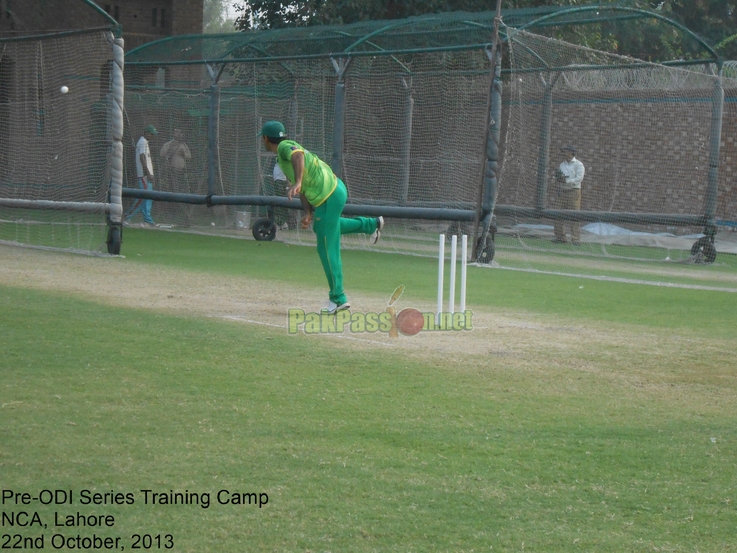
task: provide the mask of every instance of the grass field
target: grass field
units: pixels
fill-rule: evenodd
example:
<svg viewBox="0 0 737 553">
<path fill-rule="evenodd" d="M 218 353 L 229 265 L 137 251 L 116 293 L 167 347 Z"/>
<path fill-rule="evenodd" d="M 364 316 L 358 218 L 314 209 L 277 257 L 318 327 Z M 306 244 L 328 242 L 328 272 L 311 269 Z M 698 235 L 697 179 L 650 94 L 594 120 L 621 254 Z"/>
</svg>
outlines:
<svg viewBox="0 0 737 553">
<path fill-rule="evenodd" d="M 44 211 L 0 207 L 0 240 L 22 244 L 31 244 L 62 249 L 68 248 L 86 251 L 94 251 L 107 237 L 107 227 L 104 215 L 52 210 Z"/>
<path fill-rule="evenodd" d="M 283 321 L 288 307 L 316 308 L 326 292 L 314 248 L 133 229 L 124 234 L 123 259 L 98 259 L 0 246 L 0 320 L 2 324 L 0 462 L 0 488 L 39 497 L 41 490 L 73 490 L 73 504 L 2 504 L 6 513 L 37 512 L 45 526 L 3 526 L 3 534 L 44 538 L 48 550 L 54 535 L 121 538 L 119 545 L 131 549 L 135 533 L 162 537 L 149 548 L 166 549 L 171 534 L 175 551 L 357 551 L 725 552 L 735 551 L 737 460 L 736 296 L 732 293 L 597 281 L 470 267 L 468 303 L 477 328 L 463 333 L 421 333 L 414 337 L 365 336 L 365 341 L 287 334 Z M 436 259 L 347 250 L 343 257 L 353 309 L 380 310 L 399 283 L 407 286 L 401 306 L 432 306 L 436 290 Z M 210 506 L 150 504 L 142 490 L 209 495 Z M 113 527 L 61 527 L 53 523 L 75 513 L 115 516 Z M 82 504 L 82 491 L 130 494 L 134 504 Z M 269 496 L 266 505 L 232 504 L 231 500 Z"/>
</svg>

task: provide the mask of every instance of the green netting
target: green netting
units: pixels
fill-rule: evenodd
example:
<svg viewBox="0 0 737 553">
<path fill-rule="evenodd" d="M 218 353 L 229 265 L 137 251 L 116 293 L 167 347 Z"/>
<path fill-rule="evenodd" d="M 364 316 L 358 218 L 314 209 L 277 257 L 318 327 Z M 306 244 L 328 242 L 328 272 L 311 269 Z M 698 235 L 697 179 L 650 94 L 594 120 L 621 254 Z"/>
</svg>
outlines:
<svg viewBox="0 0 737 553">
<path fill-rule="evenodd" d="M 487 134 L 489 107 L 493 103 L 490 59 L 494 14 L 445 14 L 404 20 L 223 35 L 169 38 L 128 53 L 126 72 L 130 144 L 148 123 L 162 131 L 153 144 L 159 190 L 205 194 L 209 186 L 221 195 L 283 195 L 285 185 L 273 179 L 274 160 L 256 136 L 264 120 L 281 119 L 290 136 L 333 165 L 348 186 L 352 205 L 455 209 L 469 213 L 475 208 L 480 186 L 495 203 L 498 220 L 496 263 L 506 267 L 592 275 L 602 272 L 602 263 L 691 260 L 691 247 L 714 216 L 726 217 L 734 202 L 721 196 L 712 214 L 707 199 L 715 190 L 709 168 L 714 150 L 713 119 L 723 117 L 712 97 L 719 82 L 717 61 L 708 47 L 687 31 L 675 46 L 681 65 L 700 63 L 691 69 L 660 65 L 579 46 L 538 33 L 558 36 L 583 23 L 603 26 L 602 38 L 646 21 L 648 14 L 639 10 L 543 9 L 504 15 L 536 30 L 532 33 L 502 25 L 501 115 Z M 616 224 L 624 232 L 659 236 L 657 243 L 623 242 L 589 233 L 582 247 L 550 243 L 556 220 L 575 223 L 575 215 L 545 211 L 570 209 L 558 204 L 552 177 L 559 163 L 558 148 L 567 142 L 577 145 L 587 169 L 581 210 L 595 214 L 586 223 Z M 246 222 L 267 214 L 262 206 L 209 207 L 156 202 L 154 218 L 170 227 L 249 236 Z M 392 218 L 379 247 L 387 250 L 429 255 L 436 251 L 438 232 L 472 232 L 469 222 Z M 172 178 L 159 152 L 177 129 L 182 131 L 192 154 L 184 176 Z M 296 228 L 297 211 L 275 210 L 280 239 L 311 244 L 314 235 Z M 495 174 L 485 139 L 499 131 L 500 174 Z M 550 130 L 543 133 L 544 93 L 553 79 Z M 639 275 L 639 269 L 630 265 L 606 268 L 614 275 Z M 345 237 L 346 247 L 366 247 L 362 237 Z M 210 120 L 219 124 L 214 143 L 208 136 Z M 215 183 L 208 159 L 215 147 Z M 215 91 L 220 96 L 218 111 L 210 112 Z M 696 157 L 673 154 L 680 151 L 698 152 Z M 725 82 L 728 103 L 732 84 Z"/>
<path fill-rule="evenodd" d="M 345 25 L 315 26 L 224 34 L 175 36 L 144 45 L 128 53 L 127 64 L 161 66 L 165 65 L 239 60 L 274 59 L 293 59 L 344 54 L 361 55 L 400 53 L 438 49 L 445 51 L 483 47 L 491 42 L 495 16 L 493 12 L 468 13 L 452 12 L 391 21 L 371 21 Z M 510 28 L 534 29 L 536 33 L 549 36 L 579 38 L 575 31 L 582 26 L 596 25 L 599 31 L 587 37 L 614 37 L 657 29 L 661 33 L 670 27 L 674 49 L 672 59 L 663 61 L 684 62 L 690 59 L 716 59 L 715 53 L 703 40 L 683 27 L 655 13 L 626 7 L 596 5 L 579 7 L 559 6 L 502 10 L 503 25 Z M 603 42 L 600 46 L 614 44 Z"/>
<path fill-rule="evenodd" d="M 491 39 L 491 31 L 493 27 L 493 14 L 452 13 L 393 21 L 363 22 L 350 25 L 295 28 L 221 35 L 203 35 L 174 37 L 138 48 L 127 55 L 127 63 L 163 65 L 174 63 L 213 60 L 299 58 L 329 54 L 392 51 L 433 48 L 447 49 L 488 43 Z"/>
<path fill-rule="evenodd" d="M 104 252 L 107 248 L 108 214 L 120 211 L 120 149 L 117 141 L 122 133 L 121 119 L 123 90 L 120 70 L 123 59 L 123 43 L 115 40 L 120 30 L 116 22 L 90 0 L 26 0 L 18 2 L 4 2 L 0 30 L 0 242 L 87 252 Z M 117 192 L 111 200 L 111 188 Z"/>
<path fill-rule="evenodd" d="M 736 206 L 733 199 L 716 194 L 716 174 L 709 169 L 718 159 L 713 136 L 718 130 L 714 122 L 724 108 L 719 95 L 735 96 L 737 81 L 719 77 L 713 65 L 698 70 L 649 64 L 525 32 L 512 32 L 509 43 L 510 71 L 504 78 L 505 147 L 496 208 L 499 228 L 496 261 L 502 266 L 587 275 L 614 274 L 621 277 L 636 275 L 645 280 L 662 280 L 664 273 L 651 274 L 652 267 L 632 262 L 655 261 L 689 264 L 699 261 L 692 249 L 702 238 L 709 216 L 724 219 L 733 215 Z M 566 204 L 567 188 L 554 177 L 565 156 L 559 149 L 572 144 L 586 170 L 577 211 L 590 213 L 589 219 L 577 220 L 572 206 Z M 729 232 L 724 229 L 716 246 L 737 254 Z M 730 189 L 726 176 L 722 176 L 722 189 Z"/>
<path fill-rule="evenodd" d="M 0 240 L 31 245 L 93 251 L 105 248 L 107 224 L 104 207 L 107 203 L 111 179 L 111 103 L 110 82 L 113 58 L 112 33 L 103 31 L 89 31 L 84 33 L 60 34 L 0 42 Z"/>
</svg>

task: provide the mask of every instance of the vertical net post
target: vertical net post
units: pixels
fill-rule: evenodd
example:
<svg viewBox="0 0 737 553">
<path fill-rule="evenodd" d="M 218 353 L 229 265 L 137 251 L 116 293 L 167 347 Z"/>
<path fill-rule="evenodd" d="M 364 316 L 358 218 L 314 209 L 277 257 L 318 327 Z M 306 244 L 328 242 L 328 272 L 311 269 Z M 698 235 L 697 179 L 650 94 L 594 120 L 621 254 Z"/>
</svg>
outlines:
<svg viewBox="0 0 737 553">
<path fill-rule="evenodd" d="M 552 119 L 553 87 L 554 87 L 559 73 L 555 77 L 549 74 L 548 75 L 549 82 L 545 82 L 542 109 L 539 153 L 538 158 L 537 188 L 535 206 L 538 211 L 541 212 L 546 209 L 547 185 L 547 180 L 550 150 Z M 545 79 L 542 75 L 540 79 Z"/>
<path fill-rule="evenodd" d="M 337 77 L 337 81 L 335 89 L 335 96 L 333 142 L 333 155 L 331 165 L 332 170 L 339 179 L 343 178 L 342 174 L 343 164 L 343 154 L 345 135 L 345 100 L 346 96 L 345 81 L 345 73 L 352 58 L 341 58 L 337 59 L 330 57 L 335 69 Z"/>
<path fill-rule="evenodd" d="M 218 144 L 219 126 L 220 98 L 220 88 L 216 83 L 210 86 L 210 108 L 208 130 L 208 197 L 213 197 L 216 193 L 217 171 L 219 160 Z"/>
<path fill-rule="evenodd" d="M 496 202 L 499 180 L 499 161 L 500 155 L 502 106 L 501 55 L 498 48 L 495 54 L 491 56 L 494 67 L 491 85 L 491 97 L 489 119 L 489 126 L 486 144 L 486 155 L 484 188 L 481 212 L 484 216 L 480 242 L 482 250 L 481 260 L 488 258 L 489 263 L 493 257 L 489 252 L 493 245 L 493 234 L 492 230 L 493 214 Z"/>
<path fill-rule="evenodd" d="M 111 174 L 109 199 L 110 205 L 109 211 L 111 223 L 120 224 L 123 212 L 122 203 L 123 163 L 123 148 L 124 118 L 123 114 L 124 102 L 124 42 L 122 38 L 112 40 L 113 59 L 112 74 L 112 86 L 111 125 L 112 135 L 110 167 Z"/>
<path fill-rule="evenodd" d="M 715 224 L 718 195 L 718 172 L 724 101 L 724 90 L 722 84 L 722 69 L 720 66 L 718 75 L 714 82 L 712 93 L 712 112 L 710 136 L 709 170 L 708 174 L 707 191 L 705 201 L 705 209 L 706 225 L 705 234 L 712 239 L 716 232 Z"/>
<path fill-rule="evenodd" d="M 490 63 L 490 71 L 491 75 L 489 93 L 487 101 L 486 119 L 484 128 L 485 136 L 483 163 L 473 227 L 473 239 L 472 254 L 475 260 L 479 254 L 477 250 L 479 243 L 484 243 L 492 215 L 493 205 L 488 205 L 487 199 L 492 185 L 496 190 L 496 172 L 492 175 L 488 174 L 491 166 L 490 150 L 489 146 L 492 124 L 500 131 L 501 107 L 499 107 L 499 117 L 496 121 L 491 114 L 497 112 L 494 106 L 495 98 L 495 80 L 500 77 L 501 65 L 499 50 L 500 43 L 499 36 L 499 27 L 501 20 L 501 0 L 497 0 L 491 51 L 486 50 Z M 483 216 L 484 228 L 482 240 L 477 240 L 479 225 Z M 499 100 L 501 103 L 501 83 L 499 83 Z M 497 133 L 496 140 L 498 145 L 501 134 Z M 491 207 L 490 211 L 483 212 L 486 207 Z M 494 189 L 494 198 L 497 193 Z M 494 161 L 499 158 L 495 156 Z"/>
<path fill-rule="evenodd" d="M 501 137 L 502 102 L 502 86 L 501 75 L 502 63 L 500 50 L 498 49 L 492 61 L 494 65 L 493 76 L 491 84 L 490 126 L 486 146 L 485 184 L 482 211 L 490 216 L 493 211 L 497 193 L 499 170 L 499 157 Z M 488 225 L 484 230 L 488 233 Z"/>
<path fill-rule="evenodd" d="M 411 80 L 403 77 L 402 82 L 406 95 L 406 99 L 404 120 L 405 128 L 401 143 L 402 153 L 401 151 L 402 161 L 400 191 L 400 202 L 405 205 L 408 200 L 409 194 L 411 167 L 411 147 L 414 101 L 412 94 L 412 85 Z"/>
</svg>

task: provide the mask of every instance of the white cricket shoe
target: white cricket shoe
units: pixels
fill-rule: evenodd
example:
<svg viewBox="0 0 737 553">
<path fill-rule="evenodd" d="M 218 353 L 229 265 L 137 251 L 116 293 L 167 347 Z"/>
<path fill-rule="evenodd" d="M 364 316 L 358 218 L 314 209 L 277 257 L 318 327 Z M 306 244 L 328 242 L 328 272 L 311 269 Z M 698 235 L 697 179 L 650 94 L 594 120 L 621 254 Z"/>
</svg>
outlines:
<svg viewBox="0 0 737 553">
<path fill-rule="evenodd" d="M 384 220 L 383 216 L 376 217 L 376 230 L 371 236 L 372 244 L 376 244 L 379 240 L 381 235 L 381 231 L 384 227 Z"/>
<path fill-rule="evenodd" d="M 329 299 L 327 303 L 322 309 L 323 313 L 333 314 L 339 311 L 344 311 L 342 310 L 350 309 L 350 303 L 347 301 L 339 305 L 335 303 L 330 300 Z"/>
</svg>

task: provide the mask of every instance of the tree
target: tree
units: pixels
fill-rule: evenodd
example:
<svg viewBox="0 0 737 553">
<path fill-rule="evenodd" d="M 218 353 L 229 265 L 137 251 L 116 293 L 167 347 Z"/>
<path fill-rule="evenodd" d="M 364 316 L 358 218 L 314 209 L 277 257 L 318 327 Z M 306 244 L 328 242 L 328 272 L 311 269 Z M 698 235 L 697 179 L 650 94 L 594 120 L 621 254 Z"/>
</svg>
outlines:
<svg viewBox="0 0 737 553">
<path fill-rule="evenodd" d="M 234 20 L 226 17 L 224 0 L 204 0 L 203 5 L 203 33 L 219 33 L 234 32 L 236 29 Z"/>
<path fill-rule="evenodd" d="M 236 27 L 241 30 L 264 29 L 325 24 L 345 24 L 371 20 L 391 20 L 432 13 L 461 10 L 470 11 L 484 11 L 489 9 L 489 0 L 425 0 L 421 2 L 405 0 L 249 0 L 234 3 L 234 8 L 241 14 L 236 20 Z"/>
<path fill-rule="evenodd" d="M 672 18 L 708 40 L 713 45 L 720 46 L 717 52 L 726 59 L 737 60 L 737 42 L 728 40 L 737 31 L 737 2 L 733 0 L 670 0 L 663 3 L 662 9 L 666 13 L 670 13 Z"/>
<path fill-rule="evenodd" d="M 396 19 L 425 14 L 460 10 L 472 12 L 494 10 L 495 2 L 487 0 L 426 0 L 422 1 L 400 0 L 232 0 L 239 15 L 235 26 L 240 30 L 265 29 L 322 24 L 345 24 L 369 20 Z M 604 23 L 558 31 L 559 36 L 583 45 L 656 61 L 676 59 L 694 54 L 696 48 L 681 40 L 683 33 L 655 20 L 649 20 L 639 23 L 610 24 Z M 614 3 L 656 12 L 677 22 L 699 35 L 713 46 L 718 46 L 718 52 L 726 59 L 737 59 L 737 40 L 734 33 L 737 28 L 737 0 L 601 0 L 601 4 Z M 597 3 L 592 0 L 503 0 L 502 9 L 514 9 L 547 6 L 581 6 Z"/>
</svg>

